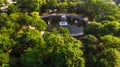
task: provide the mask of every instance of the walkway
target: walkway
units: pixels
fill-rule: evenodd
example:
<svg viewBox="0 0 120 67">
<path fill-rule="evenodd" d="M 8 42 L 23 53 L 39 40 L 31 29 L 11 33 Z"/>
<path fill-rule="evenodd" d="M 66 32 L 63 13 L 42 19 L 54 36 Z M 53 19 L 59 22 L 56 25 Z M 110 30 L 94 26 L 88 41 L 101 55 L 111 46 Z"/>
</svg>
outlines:
<svg viewBox="0 0 120 67">
<path fill-rule="evenodd" d="M 41 18 L 45 18 L 49 17 L 58 16 L 66 15 L 66 17 L 70 17 L 74 19 L 78 19 L 80 21 L 85 23 L 85 25 L 88 24 L 88 20 L 85 19 L 87 18 L 84 18 L 76 14 L 74 14 L 70 13 L 72 14 L 60 13 L 56 14 L 58 13 L 54 13 L 52 14 L 46 14 L 39 17 Z"/>
<path fill-rule="evenodd" d="M 83 35 L 83 30 L 84 30 L 83 26 L 80 26 L 79 28 L 78 23 L 73 23 L 71 26 L 71 23 L 70 25 L 68 21 L 68 25 L 64 26 L 64 27 L 68 28 L 69 32 L 70 32 L 70 36 L 78 36 Z M 76 20 L 83 22 L 86 26 L 88 23 L 87 19 L 86 21 L 85 18 L 82 17 L 74 14 L 66 14 L 60 13 L 58 14 L 54 13 L 52 14 L 48 14 L 41 16 L 40 15 L 41 19 L 55 16 L 59 16 L 66 15 L 66 17 L 71 17 L 73 19 L 78 19 Z M 62 26 L 59 25 L 59 22 L 55 23 L 57 24 L 52 24 L 48 25 L 47 31 L 48 30 L 49 31 L 54 28 L 58 28 Z"/>
</svg>

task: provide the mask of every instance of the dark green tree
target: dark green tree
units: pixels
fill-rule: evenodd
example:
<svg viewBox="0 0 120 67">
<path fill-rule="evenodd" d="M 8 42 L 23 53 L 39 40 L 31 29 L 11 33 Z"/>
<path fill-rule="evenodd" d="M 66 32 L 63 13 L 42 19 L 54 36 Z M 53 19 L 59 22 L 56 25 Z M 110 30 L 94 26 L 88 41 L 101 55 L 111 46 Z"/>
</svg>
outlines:
<svg viewBox="0 0 120 67">
<path fill-rule="evenodd" d="M 24 67 L 45 67 L 43 65 L 42 56 L 39 51 L 40 50 L 34 49 L 30 49 L 30 47 L 27 51 L 27 53 L 21 55 L 20 58 L 20 62 L 23 66 Z"/>
<path fill-rule="evenodd" d="M 39 11 L 41 6 L 42 6 L 43 3 L 42 0 L 18 0 L 17 2 L 21 8 L 22 10 L 31 12 L 34 11 Z"/>
<path fill-rule="evenodd" d="M 82 8 L 85 8 L 85 9 L 81 9 L 81 11 L 84 11 L 83 13 L 90 18 L 89 19 L 91 19 L 91 20 L 96 20 L 96 21 L 103 21 L 103 20 L 108 20 L 109 19 L 110 20 L 113 20 L 109 18 L 115 18 L 115 16 L 114 16 L 115 14 L 118 13 L 119 8 L 118 7 L 117 5 L 107 2 L 101 0 L 88 0 L 84 2 L 84 4 L 82 5 Z M 111 17 L 112 14 L 112 17 Z M 81 8 L 81 7 L 80 7 Z M 113 19 L 114 20 L 114 19 Z"/>
<path fill-rule="evenodd" d="M 50 9 L 56 8 L 58 5 L 58 0 L 48 0 L 46 4 L 46 7 Z"/>
<path fill-rule="evenodd" d="M 8 14 L 12 13 L 16 13 L 20 11 L 18 7 L 12 4 L 8 6 Z"/>
<path fill-rule="evenodd" d="M 85 27 L 84 32 L 86 34 L 91 34 L 97 36 L 101 35 L 100 34 L 101 28 L 102 27 L 101 23 L 93 22 L 91 22 Z"/>
</svg>

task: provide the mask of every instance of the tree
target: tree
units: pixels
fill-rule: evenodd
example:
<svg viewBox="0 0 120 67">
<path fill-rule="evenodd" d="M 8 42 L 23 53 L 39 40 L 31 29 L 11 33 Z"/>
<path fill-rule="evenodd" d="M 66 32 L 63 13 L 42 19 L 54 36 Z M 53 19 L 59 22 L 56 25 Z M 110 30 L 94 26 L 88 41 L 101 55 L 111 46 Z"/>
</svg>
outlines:
<svg viewBox="0 0 120 67">
<path fill-rule="evenodd" d="M 3 6 L 3 4 L 7 5 L 8 4 L 8 0 L 0 0 L 0 6 Z"/>
<path fill-rule="evenodd" d="M 98 40 L 94 35 L 87 35 L 82 38 L 82 42 L 87 45 L 92 44 L 96 44 Z"/>
<path fill-rule="evenodd" d="M 27 48 L 31 47 L 32 48 L 38 49 L 43 48 L 45 43 L 43 37 L 42 39 L 41 35 L 38 30 L 26 28 L 22 29 L 17 33 L 15 37 L 16 43 L 11 52 L 10 55 L 14 57 L 20 57 L 21 54 L 25 52 Z"/>
<path fill-rule="evenodd" d="M 40 19 L 38 14 L 33 12 L 31 15 L 32 16 L 30 16 L 26 14 L 20 13 L 16 13 L 10 14 L 10 19 L 15 22 L 19 23 L 21 27 L 22 26 L 24 25 L 29 26 L 30 25 L 34 27 L 38 30 L 40 31 L 45 30 L 46 30 L 47 24 L 44 22 L 46 21 L 44 21 L 41 19 Z M 36 14 L 38 15 L 33 15 Z"/>
<path fill-rule="evenodd" d="M 76 7 L 76 13 L 79 14 L 84 14 L 84 6 L 83 8 L 84 4 L 85 3 L 77 3 L 75 7 Z"/>
<path fill-rule="evenodd" d="M 68 7 L 67 11 L 70 13 L 75 13 L 77 8 L 76 9 L 76 5 L 72 2 L 71 1 L 68 5 Z"/>
<path fill-rule="evenodd" d="M 0 48 L 2 51 L 6 51 L 9 50 L 13 45 L 14 47 L 14 42 L 9 36 L 5 35 L 0 35 Z"/>
<path fill-rule="evenodd" d="M 42 31 L 46 30 L 47 25 L 44 20 L 40 19 L 34 19 L 32 20 L 33 22 L 31 22 L 31 25 L 35 27 L 37 30 Z M 35 21 L 33 21 L 33 20 L 34 20 Z"/>
<path fill-rule="evenodd" d="M 21 26 L 24 25 L 30 25 L 31 22 L 33 22 L 32 17 L 26 14 L 21 13 L 17 15 L 19 15 L 18 18 L 19 16 L 18 21 L 18 22 Z M 17 16 L 16 15 L 16 17 L 17 17 Z"/>
<path fill-rule="evenodd" d="M 105 49 L 111 48 L 115 48 L 119 50 L 120 48 L 120 39 L 117 37 L 110 35 L 106 35 L 102 37 L 101 36 L 102 44 L 102 48 Z"/>
<path fill-rule="evenodd" d="M 47 64 L 48 66 L 52 64 L 52 67 L 54 66 L 55 67 L 62 67 L 66 66 L 67 67 L 72 67 L 70 66 L 75 67 L 84 67 L 84 59 L 82 58 L 82 54 L 83 54 L 81 49 L 80 48 L 82 47 L 82 43 L 74 38 L 73 37 L 69 37 L 69 36 L 64 38 L 63 36 L 53 34 L 49 33 L 46 33 L 44 36 L 44 38 L 46 42 L 46 48 L 48 53 L 47 56 L 49 58 L 48 62 L 50 63 Z"/>
<path fill-rule="evenodd" d="M 30 44 L 31 44 L 32 39 L 34 39 L 41 36 L 40 35 L 40 34 L 38 30 L 32 29 L 25 29 L 24 33 L 22 33 L 21 41 L 22 39 L 21 43 L 25 44 L 25 43 L 29 45 Z"/>
<path fill-rule="evenodd" d="M 34 29 L 25 29 L 23 33 L 22 32 L 21 37 L 18 37 L 20 43 L 24 45 L 26 45 L 32 48 L 43 48 L 45 43 L 43 38 L 39 31 Z M 16 35 L 19 36 L 19 35 L 20 34 Z"/>
<path fill-rule="evenodd" d="M 13 5 L 14 4 L 12 4 L 8 6 L 8 14 L 12 13 L 16 13 L 20 11 L 18 7 Z"/>
<path fill-rule="evenodd" d="M 11 21 L 15 22 L 19 22 L 20 16 L 21 13 L 11 13 L 9 16 L 11 20 Z"/>
<path fill-rule="evenodd" d="M 110 49 L 105 49 L 102 53 L 101 58 L 99 62 L 100 63 L 99 65 L 98 63 L 99 67 L 119 67 L 120 66 L 119 62 L 120 64 L 120 53 L 117 49 L 113 48 L 108 48 Z"/>
<path fill-rule="evenodd" d="M 40 50 L 34 49 L 30 49 L 30 47 L 27 51 L 27 53 L 21 55 L 20 58 L 20 62 L 23 66 L 24 67 L 45 67 L 43 65 L 42 56 L 39 51 Z"/>
<path fill-rule="evenodd" d="M 107 35 L 108 34 L 115 35 L 115 34 L 118 30 L 120 27 L 120 23 L 117 21 L 105 21 L 103 22 L 104 24 L 102 26 L 101 31 L 102 35 Z"/>
<path fill-rule="evenodd" d="M 86 63 L 86 67 L 92 66 L 96 66 L 96 62 L 97 58 L 96 55 L 98 51 L 98 39 L 93 35 L 88 35 L 84 36 L 81 40 L 83 42 L 84 46 L 84 56 L 86 59 L 85 58 Z"/>
<path fill-rule="evenodd" d="M 68 3 L 66 2 L 62 2 L 64 3 L 60 3 L 58 7 L 58 9 L 60 12 L 64 12 L 66 8 L 67 10 L 68 6 Z"/>
<path fill-rule="evenodd" d="M 51 31 L 52 34 L 56 34 L 57 36 L 58 32 L 57 28 L 53 28 Z"/>
<path fill-rule="evenodd" d="M 20 27 L 19 24 L 11 20 L 7 14 L 3 14 L 1 15 L 0 16 L 0 31 L 1 33 L 10 35 L 17 31 L 19 28 Z"/>
<path fill-rule="evenodd" d="M 9 4 L 8 0 L 3 0 L 3 1 L 5 5 Z"/>
<path fill-rule="evenodd" d="M 31 17 L 38 19 L 40 19 L 40 17 L 39 12 L 32 12 L 30 13 Z"/>
<path fill-rule="evenodd" d="M 25 9 L 23 10 L 31 12 L 35 11 L 39 11 L 41 6 L 42 6 L 43 2 L 42 0 L 19 0 L 17 1 L 21 8 L 21 9 Z"/>
<path fill-rule="evenodd" d="M 9 67 L 11 65 L 9 64 L 10 60 L 9 55 L 6 53 L 0 53 L 0 67 Z"/>
<path fill-rule="evenodd" d="M 100 35 L 101 27 L 102 27 L 101 23 L 93 22 L 91 22 L 85 27 L 84 32 L 86 35 L 89 34 L 96 35 L 96 36 Z"/>
<path fill-rule="evenodd" d="M 120 29 L 120 28 L 116 31 L 115 36 L 116 36 L 120 37 L 120 31 L 119 33 Z"/>
<path fill-rule="evenodd" d="M 60 27 L 59 30 L 60 28 L 59 33 L 65 35 L 69 35 L 70 34 L 69 30 L 65 27 Z"/>
<path fill-rule="evenodd" d="M 118 13 L 119 8 L 118 7 L 117 5 L 107 2 L 105 2 L 101 0 L 89 0 L 85 1 L 85 2 L 82 7 L 86 9 L 82 9 L 83 12 L 84 10 L 84 14 L 90 18 L 92 20 L 100 21 L 107 20 L 107 19 L 111 17 L 108 17 L 112 15 L 114 17 L 115 14 Z M 80 8 L 81 8 L 81 7 L 80 6 Z"/>
<path fill-rule="evenodd" d="M 46 7 L 50 9 L 56 8 L 58 5 L 58 0 L 48 0 L 46 4 Z"/>
<path fill-rule="evenodd" d="M 0 1 L 0 6 L 4 5 L 3 4 L 3 1 L 1 0 Z"/>
<path fill-rule="evenodd" d="M 0 26 L 1 28 L 3 24 L 4 25 L 6 21 L 9 21 L 10 19 L 8 15 L 9 14 L 4 13 L 6 14 L 0 14 Z"/>
</svg>

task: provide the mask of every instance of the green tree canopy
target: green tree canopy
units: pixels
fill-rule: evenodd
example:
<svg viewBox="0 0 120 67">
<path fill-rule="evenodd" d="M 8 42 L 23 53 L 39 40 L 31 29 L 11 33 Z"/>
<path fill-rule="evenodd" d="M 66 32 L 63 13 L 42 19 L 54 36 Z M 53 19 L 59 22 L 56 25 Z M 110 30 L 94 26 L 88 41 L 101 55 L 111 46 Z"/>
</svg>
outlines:
<svg viewBox="0 0 120 67">
<path fill-rule="evenodd" d="M 100 35 L 101 27 L 102 27 L 101 23 L 95 22 L 89 22 L 89 24 L 85 27 L 84 32 L 86 35 L 88 34 L 97 35 L 95 36 Z"/>
<path fill-rule="evenodd" d="M 53 9 L 51 8 L 56 8 L 58 5 L 58 0 L 48 0 L 46 4 L 47 8 L 51 9 L 49 8 Z"/>
<path fill-rule="evenodd" d="M 34 49 L 30 49 L 30 47 L 27 51 L 27 53 L 21 55 L 20 57 L 20 61 L 23 66 L 24 67 L 45 67 L 43 65 L 42 56 L 39 51 L 40 50 Z"/>
<path fill-rule="evenodd" d="M 44 20 L 40 19 L 34 19 L 34 17 L 31 23 L 30 22 L 31 26 L 34 26 L 37 30 L 42 31 L 46 30 L 47 26 L 47 25 Z"/>
<path fill-rule="evenodd" d="M 102 27 L 101 31 L 103 35 L 105 35 L 110 34 L 115 35 L 115 34 L 118 30 L 120 27 L 120 23 L 117 21 L 106 21 L 102 22 L 104 23 L 102 26 Z"/>
<path fill-rule="evenodd" d="M 106 35 L 102 37 L 101 38 L 102 42 L 103 42 L 102 46 L 104 49 L 108 48 L 106 49 L 111 48 L 115 48 L 119 50 L 120 50 L 120 39 L 117 37 L 110 35 Z"/>
<path fill-rule="evenodd" d="M 13 13 L 19 12 L 20 11 L 18 7 L 12 4 L 8 6 L 8 14 Z"/>
<path fill-rule="evenodd" d="M 9 50 L 13 45 L 14 47 L 14 42 L 10 37 L 6 35 L 1 35 L 0 33 L 0 48 L 2 51 L 6 51 Z"/>
<path fill-rule="evenodd" d="M 85 12 L 82 13 L 84 14 L 90 18 L 92 20 L 101 21 L 110 19 L 108 20 L 110 20 L 112 14 L 112 18 L 113 16 L 115 18 L 114 14 L 115 16 L 116 12 L 117 14 L 119 9 L 118 6 L 109 2 L 107 2 L 100 0 L 87 0 L 87 2 L 86 0 L 82 6 L 82 8 L 86 8 L 84 9 L 80 9 Z M 81 8 L 81 7 L 80 6 L 80 8 Z"/>
<path fill-rule="evenodd" d="M 39 12 L 31 12 L 30 14 L 33 18 L 40 19 L 40 17 Z"/>
<path fill-rule="evenodd" d="M 119 67 L 120 66 L 119 62 L 120 64 L 120 52 L 114 48 L 108 48 L 110 49 L 105 49 L 102 53 L 100 61 L 98 65 L 100 66 L 98 67 Z"/>
<path fill-rule="evenodd" d="M 72 37 L 66 37 L 64 38 L 63 36 L 51 34 L 52 33 L 47 33 L 49 34 L 45 34 L 44 38 L 46 42 L 47 53 L 48 52 L 49 52 L 48 56 L 51 60 L 48 61 L 52 63 L 49 64 L 53 64 L 53 66 L 57 67 L 61 67 L 65 66 L 69 67 L 73 66 L 71 67 L 84 67 L 84 59 L 81 57 L 83 53 L 81 49 L 80 48 L 82 47 L 82 43 L 81 42 L 77 40 Z"/>
<path fill-rule="evenodd" d="M 43 0 L 17 0 L 17 2 L 21 8 L 22 9 L 26 11 L 32 12 L 33 11 L 39 11 L 41 6 L 42 6 L 43 2 Z"/>
<path fill-rule="evenodd" d="M 0 53 L 0 67 L 9 67 L 11 65 L 9 64 L 10 60 L 9 55 L 6 53 Z"/>
</svg>

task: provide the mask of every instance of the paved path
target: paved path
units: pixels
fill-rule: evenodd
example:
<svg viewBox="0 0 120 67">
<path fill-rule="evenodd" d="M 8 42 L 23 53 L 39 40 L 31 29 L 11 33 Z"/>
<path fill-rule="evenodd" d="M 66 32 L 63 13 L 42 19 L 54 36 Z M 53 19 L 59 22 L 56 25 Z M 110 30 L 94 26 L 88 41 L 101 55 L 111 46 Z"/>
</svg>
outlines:
<svg viewBox="0 0 120 67">
<path fill-rule="evenodd" d="M 58 16 L 66 15 L 66 17 L 70 17 L 74 19 L 74 18 L 79 20 L 80 21 L 84 22 L 86 26 L 87 23 L 88 25 L 88 20 L 85 19 L 87 18 L 84 18 L 76 14 L 71 14 L 59 13 L 58 14 L 54 13 L 52 14 L 48 14 L 40 16 L 40 18 L 45 18 L 49 17 Z"/>
<path fill-rule="evenodd" d="M 70 36 L 78 36 L 83 35 L 83 30 L 84 30 L 83 26 L 79 27 L 75 24 L 72 24 L 72 25 L 68 23 L 69 24 L 64 27 L 68 28 L 69 32 L 70 32 Z M 59 16 L 66 15 L 66 17 L 70 17 L 74 19 L 78 19 L 80 21 L 85 23 L 86 24 L 89 22 L 82 17 L 74 14 L 61 14 L 63 13 L 59 14 L 57 14 L 53 13 L 55 14 L 47 14 L 39 17 L 44 18 L 56 16 Z M 61 26 L 58 24 L 58 23 L 57 21 L 56 25 L 50 24 L 48 27 L 48 31 L 52 29 L 53 28 L 57 28 Z"/>
</svg>

